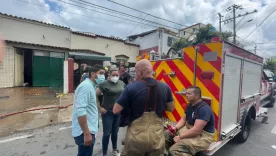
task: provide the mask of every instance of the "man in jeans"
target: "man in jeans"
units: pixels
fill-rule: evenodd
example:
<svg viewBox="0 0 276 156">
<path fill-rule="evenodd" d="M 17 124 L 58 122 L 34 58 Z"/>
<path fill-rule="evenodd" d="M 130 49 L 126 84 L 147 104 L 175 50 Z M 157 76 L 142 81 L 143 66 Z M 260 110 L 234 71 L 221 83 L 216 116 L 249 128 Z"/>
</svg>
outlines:
<svg viewBox="0 0 276 156">
<path fill-rule="evenodd" d="M 92 66 L 89 72 L 89 78 L 85 79 L 77 88 L 75 92 L 73 107 L 72 120 L 72 135 L 75 140 L 75 142 L 78 146 L 78 156 L 92 156 L 93 152 L 93 148 L 95 143 L 95 135 L 97 132 L 99 127 L 98 123 L 99 119 L 98 109 L 96 99 L 96 89 L 97 85 L 103 83 L 105 80 L 105 71 L 103 67 L 98 65 L 94 65 L 96 66 Z"/>
</svg>

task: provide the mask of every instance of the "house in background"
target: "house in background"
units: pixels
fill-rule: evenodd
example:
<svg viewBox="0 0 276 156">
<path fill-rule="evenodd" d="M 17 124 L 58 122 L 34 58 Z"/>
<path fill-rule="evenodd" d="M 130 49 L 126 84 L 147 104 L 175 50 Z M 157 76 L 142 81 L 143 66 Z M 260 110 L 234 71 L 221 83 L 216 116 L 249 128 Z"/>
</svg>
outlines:
<svg viewBox="0 0 276 156">
<path fill-rule="evenodd" d="M 32 86 L 41 87 L 62 87 L 63 83 L 63 61 L 68 58 L 68 53 L 70 49 L 71 32 L 69 28 L 37 21 L 4 14 L 0 14 L 0 30 L 1 36 L 5 39 L 6 43 L 4 58 L 0 65 L 0 88 L 19 86 L 26 82 Z"/>
<path fill-rule="evenodd" d="M 139 45 L 128 43 L 121 39 L 117 38 L 104 36 L 91 33 L 74 32 L 69 28 L 34 20 L 19 17 L 0 13 L 0 30 L 1 36 L 6 42 L 5 52 L 3 61 L 0 64 L 0 88 L 21 86 L 25 83 L 27 83 L 31 86 L 36 87 L 67 88 L 68 91 L 68 85 L 73 83 L 72 74 L 68 74 L 70 69 L 81 72 L 80 71 L 81 64 L 89 64 L 87 65 L 99 64 L 107 66 L 111 66 L 111 62 L 123 62 L 126 64 L 135 63 L 136 58 L 139 54 Z M 72 57 L 75 62 L 72 66 L 72 60 L 67 60 Z"/>
<path fill-rule="evenodd" d="M 192 37 L 197 33 L 200 28 L 205 27 L 207 26 L 201 23 L 197 23 L 197 24 L 192 25 L 188 27 L 184 28 L 180 30 L 179 31 L 179 36 L 184 38 L 187 39 L 191 38 L 192 40 L 191 36 Z"/>
<path fill-rule="evenodd" d="M 138 56 L 138 54 L 140 46 L 136 44 L 128 43 L 125 41 L 119 38 L 111 37 L 104 36 L 96 34 L 84 32 L 80 32 L 72 31 L 71 39 L 71 49 L 85 49 L 97 52 L 104 53 L 106 57 L 110 57 L 110 59 L 104 61 L 103 64 L 105 66 L 111 66 L 111 62 L 120 63 L 118 62 L 122 61 L 126 64 L 133 63 L 135 63 L 136 59 L 136 56 Z M 70 52 L 69 55 L 71 55 Z"/>
<path fill-rule="evenodd" d="M 168 29 L 160 27 L 156 29 L 142 33 L 134 35 L 128 36 L 127 38 L 127 42 L 140 45 L 139 56 L 150 53 L 152 51 L 162 55 L 163 54 L 167 54 L 167 53 L 173 44 L 179 37 L 178 38 L 178 33 Z"/>
</svg>

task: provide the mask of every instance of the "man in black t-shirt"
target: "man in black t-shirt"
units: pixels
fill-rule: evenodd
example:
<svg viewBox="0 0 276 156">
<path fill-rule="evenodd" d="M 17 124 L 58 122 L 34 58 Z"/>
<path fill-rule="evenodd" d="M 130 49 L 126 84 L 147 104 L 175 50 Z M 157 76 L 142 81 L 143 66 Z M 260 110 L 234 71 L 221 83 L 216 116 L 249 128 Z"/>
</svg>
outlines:
<svg viewBox="0 0 276 156">
<path fill-rule="evenodd" d="M 215 131 L 215 121 L 213 112 L 210 106 L 201 99 L 201 92 L 200 88 L 194 86 L 188 88 L 186 92 L 186 96 L 189 103 L 186 108 L 184 116 L 179 120 L 175 127 L 173 127 L 174 132 L 178 132 L 176 136 L 171 135 L 171 132 L 165 130 L 166 142 L 166 149 L 170 156 L 176 156 L 180 155 L 185 156 L 190 156 L 194 155 L 198 152 L 203 151 L 208 148 L 213 140 Z"/>
<path fill-rule="evenodd" d="M 130 118 L 129 123 L 126 134 L 125 140 L 125 144 L 124 149 L 121 155 L 124 156 L 139 156 L 144 155 L 155 156 L 163 155 L 164 151 L 165 141 L 163 123 L 162 119 L 162 115 L 166 110 L 173 112 L 174 106 L 172 92 L 168 85 L 164 83 L 158 81 L 154 79 L 152 75 L 153 71 L 152 66 L 149 60 L 144 59 L 137 62 L 135 67 L 136 77 L 136 81 L 127 85 L 115 104 L 113 108 L 113 113 L 117 114 L 121 112 L 123 117 L 125 112 L 126 113 L 130 112 Z M 130 111 L 122 111 L 122 110 L 129 109 Z"/>
<path fill-rule="evenodd" d="M 127 86 L 131 81 L 131 77 L 129 73 L 127 72 L 126 71 L 126 66 L 125 65 L 121 65 L 120 70 L 120 78 L 119 79 L 125 83 Z"/>
</svg>

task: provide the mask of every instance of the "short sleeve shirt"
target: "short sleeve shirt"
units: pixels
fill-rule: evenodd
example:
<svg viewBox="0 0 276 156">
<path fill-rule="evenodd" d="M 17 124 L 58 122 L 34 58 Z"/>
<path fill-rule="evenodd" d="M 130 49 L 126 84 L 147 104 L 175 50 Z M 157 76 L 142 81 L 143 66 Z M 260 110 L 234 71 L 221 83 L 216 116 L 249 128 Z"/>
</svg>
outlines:
<svg viewBox="0 0 276 156">
<path fill-rule="evenodd" d="M 122 112 L 123 113 L 125 109 L 129 109 L 131 110 L 131 115 L 130 120 L 132 121 L 140 117 L 144 112 L 145 107 L 147 100 L 148 88 L 145 83 L 141 81 L 138 81 L 134 82 L 130 83 L 132 84 L 127 85 L 125 89 L 117 101 L 117 103 L 123 107 L 124 109 Z M 156 111 L 155 109 L 156 114 L 160 117 L 162 117 L 166 107 L 166 103 L 174 101 L 173 100 L 172 94 L 171 90 L 167 84 L 160 82 L 159 82 L 157 86 L 157 94 Z M 144 79 L 147 83 L 156 83 L 156 80 L 152 78 L 148 78 Z"/>
<path fill-rule="evenodd" d="M 203 101 L 201 101 L 201 102 L 193 106 L 190 103 L 187 107 L 185 112 L 188 120 L 187 119 L 188 124 L 193 125 L 194 125 L 196 119 L 203 120 L 208 122 L 204 128 L 204 130 L 210 133 L 214 133 L 215 131 L 214 124 L 215 126 L 215 121 L 213 112 L 209 105 L 207 104 Z M 198 106 L 201 104 L 205 104 L 202 107 L 198 108 Z M 196 118 L 195 116 L 196 114 Z"/>
<path fill-rule="evenodd" d="M 113 81 L 107 80 L 105 82 L 99 85 L 99 89 L 103 92 L 103 100 L 102 105 L 105 109 L 112 110 L 114 105 L 116 101 L 119 97 L 120 95 L 123 91 L 125 86 L 124 82 L 120 81 L 120 80 L 116 83 L 111 82 Z"/>
</svg>

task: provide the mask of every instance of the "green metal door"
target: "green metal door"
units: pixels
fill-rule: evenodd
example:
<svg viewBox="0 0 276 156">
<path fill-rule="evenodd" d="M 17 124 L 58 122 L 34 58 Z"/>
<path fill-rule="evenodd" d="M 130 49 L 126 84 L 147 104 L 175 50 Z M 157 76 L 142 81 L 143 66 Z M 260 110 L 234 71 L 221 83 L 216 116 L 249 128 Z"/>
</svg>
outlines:
<svg viewBox="0 0 276 156">
<path fill-rule="evenodd" d="M 49 75 L 51 71 L 50 64 L 50 58 L 47 56 L 33 56 L 33 86 L 38 87 L 48 87 L 49 85 Z"/>
<path fill-rule="evenodd" d="M 50 77 L 50 87 L 56 90 L 62 90 L 63 88 L 63 70 L 64 64 L 63 66 L 64 60 L 65 59 L 61 58 L 50 57 L 50 72 L 51 70 Z"/>
</svg>

